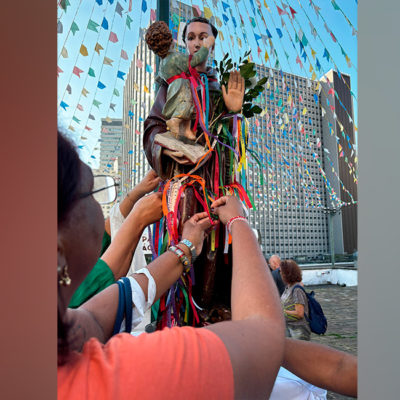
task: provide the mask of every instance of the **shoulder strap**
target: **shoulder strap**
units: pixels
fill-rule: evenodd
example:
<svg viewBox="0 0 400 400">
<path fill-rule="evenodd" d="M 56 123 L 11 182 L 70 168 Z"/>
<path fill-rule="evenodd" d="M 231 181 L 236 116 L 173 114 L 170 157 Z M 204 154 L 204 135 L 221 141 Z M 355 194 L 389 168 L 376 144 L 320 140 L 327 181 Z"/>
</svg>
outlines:
<svg viewBox="0 0 400 400">
<path fill-rule="evenodd" d="M 297 284 L 293 287 L 292 291 L 294 291 L 294 289 L 298 287 L 299 288 L 303 290 L 305 294 L 307 294 L 306 289 L 305 291 L 304 287 L 299 284 Z"/>
</svg>

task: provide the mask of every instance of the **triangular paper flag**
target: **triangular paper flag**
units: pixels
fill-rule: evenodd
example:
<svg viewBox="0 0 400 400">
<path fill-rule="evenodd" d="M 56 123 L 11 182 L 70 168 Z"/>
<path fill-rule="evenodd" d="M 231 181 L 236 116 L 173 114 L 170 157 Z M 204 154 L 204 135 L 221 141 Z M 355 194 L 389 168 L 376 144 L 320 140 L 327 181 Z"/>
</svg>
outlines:
<svg viewBox="0 0 400 400">
<path fill-rule="evenodd" d="M 85 45 L 84 47 L 83 43 L 80 48 L 80 51 L 79 51 L 82 56 L 88 56 L 88 51 L 86 47 Z"/>
<path fill-rule="evenodd" d="M 100 51 L 104 49 L 99 43 L 96 43 L 95 47 L 95 51 L 100 55 Z"/>
</svg>

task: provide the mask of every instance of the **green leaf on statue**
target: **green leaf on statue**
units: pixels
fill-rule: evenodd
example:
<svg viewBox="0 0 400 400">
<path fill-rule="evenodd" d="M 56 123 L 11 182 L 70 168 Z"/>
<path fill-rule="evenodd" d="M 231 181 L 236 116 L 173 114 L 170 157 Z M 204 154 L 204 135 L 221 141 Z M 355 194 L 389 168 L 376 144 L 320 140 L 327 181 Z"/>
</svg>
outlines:
<svg viewBox="0 0 400 400">
<path fill-rule="evenodd" d="M 253 106 L 251 109 L 251 111 L 255 114 L 259 114 L 263 111 L 262 110 L 259 106 L 255 105 L 257 106 Z"/>
<path fill-rule="evenodd" d="M 263 84 L 267 83 L 268 79 L 268 77 L 264 77 L 257 82 L 257 86 L 261 85 L 265 85 Z"/>
</svg>

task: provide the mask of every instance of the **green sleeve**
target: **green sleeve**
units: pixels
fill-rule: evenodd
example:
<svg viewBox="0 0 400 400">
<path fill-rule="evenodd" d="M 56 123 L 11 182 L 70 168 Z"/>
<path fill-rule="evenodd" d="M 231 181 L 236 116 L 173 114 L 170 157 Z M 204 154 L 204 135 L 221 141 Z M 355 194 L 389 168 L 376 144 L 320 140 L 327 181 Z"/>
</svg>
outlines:
<svg viewBox="0 0 400 400">
<path fill-rule="evenodd" d="M 191 65 L 193 68 L 200 64 L 206 60 L 207 60 L 209 53 L 209 49 L 203 46 L 202 46 L 198 52 L 194 54 L 191 60 Z"/>
<path fill-rule="evenodd" d="M 178 74 L 181 71 L 188 71 L 188 62 L 189 56 L 178 52 L 172 52 L 165 60 L 164 58 L 162 66 L 163 74 L 167 79 Z M 193 68 L 204 61 L 207 60 L 209 53 L 208 49 L 206 47 L 202 46 L 198 52 L 194 54 L 191 60 L 191 65 Z"/>
<path fill-rule="evenodd" d="M 78 307 L 90 298 L 113 283 L 115 282 L 113 273 L 109 267 L 102 259 L 98 259 L 98 261 L 90 272 L 85 279 L 77 289 L 72 297 L 71 301 L 69 305 L 70 308 L 76 308 Z"/>
</svg>

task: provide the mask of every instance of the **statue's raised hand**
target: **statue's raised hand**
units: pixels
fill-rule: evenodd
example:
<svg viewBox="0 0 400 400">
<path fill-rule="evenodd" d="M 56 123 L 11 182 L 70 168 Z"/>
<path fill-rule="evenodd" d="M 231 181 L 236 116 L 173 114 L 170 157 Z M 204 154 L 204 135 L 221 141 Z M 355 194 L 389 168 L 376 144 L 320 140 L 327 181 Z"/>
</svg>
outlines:
<svg viewBox="0 0 400 400">
<path fill-rule="evenodd" d="M 226 89 L 225 85 L 222 85 L 222 92 L 225 105 L 228 111 L 236 113 L 240 111 L 242 107 L 245 89 L 244 78 L 241 76 L 239 71 L 233 70 L 235 71 L 231 71 L 228 83 L 228 92 Z"/>
</svg>

